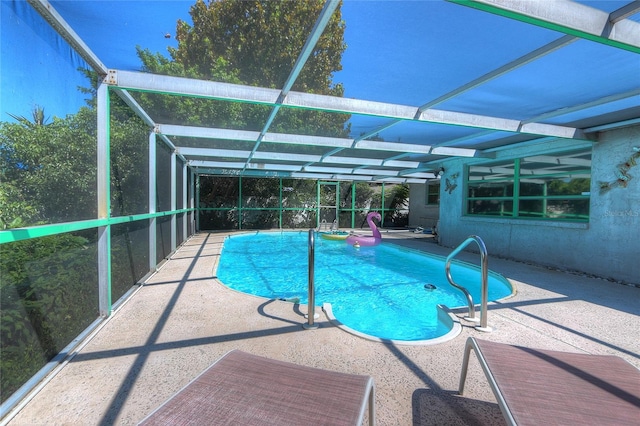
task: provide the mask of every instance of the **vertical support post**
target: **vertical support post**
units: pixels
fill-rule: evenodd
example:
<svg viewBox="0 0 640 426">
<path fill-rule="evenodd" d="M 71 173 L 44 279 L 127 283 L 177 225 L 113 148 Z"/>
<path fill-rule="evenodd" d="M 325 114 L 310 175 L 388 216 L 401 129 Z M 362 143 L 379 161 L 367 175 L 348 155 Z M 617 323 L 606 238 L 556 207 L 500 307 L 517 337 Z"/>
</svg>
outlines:
<svg viewBox="0 0 640 426">
<path fill-rule="evenodd" d="M 196 199 L 196 175 L 194 170 L 190 168 L 190 177 L 191 175 L 190 183 L 189 208 L 194 210 L 191 211 L 191 220 L 189 224 L 190 228 L 189 233 L 194 235 L 196 231 L 196 224 L 197 210 L 195 210 L 196 204 L 195 205 Z"/>
<path fill-rule="evenodd" d="M 482 240 L 478 238 L 478 245 L 480 246 L 481 264 L 481 304 L 480 327 L 475 327 L 480 331 L 489 332 L 493 330 L 488 325 L 487 311 L 488 307 L 488 260 L 486 248 Z"/>
<path fill-rule="evenodd" d="M 336 184 L 336 197 L 335 202 L 336 212 L 335 210 L 336 216 L 336 229 L 337 231 L 340 227 L 340 182 L 339 180 Z"/>
<path fill-rule="evenodd" d="M 321 187 L 320 180 L 316 180 L 316 193 L 317 191 L 316 198 L 316 229 L 319 229 L 321 221 L 320 219 L 321 205 Z"/>
<path fill-rule="evenodd" d="M 242 176 L 238 176 L 238 201 L 237 205 L 238 219 L 238 229 L 242 231 L 242 220 L 243 216 L 242 205 L 242 184 L 243 186 Z"/>
<path fill-rule="evenodd" d="M 156 213 L 156 134 L 151 131 L 149 135 L 148 148 L 149 153 L 148 164 L 149 187 L 148 190 L 149 195 L 148 204 L 149 214 Z M 153 217 L 149 219 L 149 265 L 150 271 L 155 271 L 157 263 L 157 240 L 156 218 Z"/>
<path fill-rule="evenodd" d="M 194 213 L 195 217 L 195 221 L 196 231 L 200 231 L 200 217 L 199 219 L 200 213 L 200 174 L 196 174 L 195 185 L 195 201 L 196 209 Z"/>
<path fill-rule="evenodd" d="M 351 189 L 351 228 L 355 228 L 355 216 L 356 196 L 356 184 L 355 180 L 352 184 Z"/>
<path fill-rule="evenodd" d="M 177 176 L 176 151 L 172 149 L 170 157 L 170 174 L 171 188 L 170 201 L 171 205 L 170 208 L 172 212 L 170 221 L 171 225 L 171 231 L 170 235 L 171 243 L 171 252 L 175 251 L 177 246 L 177 216 L 175 212 L 177 204 L 177 190 L 176 186 Z"/>
<path fill-rule="evenodd" d="M 308 306 L 307 323 L 303 324 L 303 328 L 308 329 L 317 329 L 318 325 L 314 323 L 315 315 L 315 290 L 314 279 L 315 235 L 314 229 L 309 229 L 308 256 L 309 260 L 308 277 Z"/>
<path fill-rule="evenodd" d="M 97 90 L 97 197 L 98 219 L 107 219 L 107 224 L 98 228 L 98 273 L 99 315 L 107 318 L 111 312 L 111 237 L 109 220 L 111 207 L 110 192 L 110 110 L 108 85 L 101 81 Z"/>
<path fill-rule="evenodd" d="M 182 209 L 186 211 L 188 207 L 188 201 L 187 203 L 188 195 L 188 186 L 187 188 L 188 181 L 187 166 L 185 162 L 181 162 L 182 166 L 182 192 L 183 196 L 182 203 Z M 187 223 L 188 219 L 188 215 L 185 211 L 183 214 L 182 229 L 183 227 L 183 239 L 185 240 L 189 237 Z"/>
<path fill-rule="evenodd" d="M 282 230 L 283 226 L 283 180 L 280 176 L 279 181 L 279 202 L 278 206 L 279 218 L 278 224 L 279 222 L 279 229 Z"/>
<path fill-rule="evenodd" d="M 381 195 L 382 199 L 381 200 L 381 216 L 380 227 L 383 228 L 384 226 L 384 221 L 386 205 L 385 204 L 386 201 L 385 196 L 385 184 L 383 181 L 381 191 Z"/>
<path fill-rule="evenodd" d="M 519 158 L 514 160 L 514 173 L 513 192 L 512 196 L 514 200 L 519 200 L 520 196 L 520 167 L 521 163 Z M 516 218 L 519 217 L 519 207 L 520 203 L 513 202 L 512 211 L 512 217 Z M 504 209 L 504 202 L 506 201 L 501 201 L 501 209 Z"/>
</svg>

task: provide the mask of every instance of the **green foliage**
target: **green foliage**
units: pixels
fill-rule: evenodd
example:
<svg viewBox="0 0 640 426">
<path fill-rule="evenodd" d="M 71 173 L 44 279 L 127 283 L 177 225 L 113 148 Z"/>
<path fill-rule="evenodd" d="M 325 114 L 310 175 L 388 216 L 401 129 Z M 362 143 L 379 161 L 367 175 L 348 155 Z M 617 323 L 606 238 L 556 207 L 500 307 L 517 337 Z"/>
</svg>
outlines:
<svg viewBox="0 0 640 426">
<path fill-rule="evenodd" d="M 0 391 L 3 400 L 7 398 L 72 340 L 97 317 L 97 283 L 96 250 L 85 237 L 68 234 L 54 236 L 0 245 L 0 340 L 2 344 L 0 348 L 0 373 L 1 378 Z"/>
<path fill-rule="evenodd" d="M 591 180 L 587 178 L 574 178 L 572 179 L 568 179 L 567 178 L 568 182 L 562 179 L 555 179 L 548 183 L 548 195 L 579 195 L 586 192 L 590 191 Z"/>
<path fill-rule="evenodd" d="M 8 227 L 17 220 L 24 226 L 42 223 L 54 223 L 91 218 L 96 216 L 96 173 L 95 112 L 83 107 L 76 115 L 70 115 L 64 119 L 54 118 L 53 122 L 46 125 L 38 125 L 22 122 L 14 123 L 0 122 L 0 168 L 2 175 L 0 194 L 0 216 L 3 228 Z"/>
<path fill-rule="evenodd" d="M 385 207 L 390 211 L 385 214 L 384 222 L 385 226 L 403 227 L 408 225 L 408 203 L 410 190 L 408 184 L 400 184 L 396 185 L 389 185 L 385 187 L 392 189 L 385 193 L 385 197 L 388 201 L 385 202 Z"/>
<path fill-rule="evenodd" d="M 356 192 L 355 207 L 357 208 L 364 209 L 379 208 L 379 200 L 377 203 L 376 196 L 377 194 L 375 192 L 372 185 L 364 182 L 356 182 Z"/>
<path fill-rule="evenodd" d="M 148 143 L 150 129 L 140 118 L 133 114 L 119 97 L 112 93 L 111 100 L 112 109 L 110 138 L 111 146 L 111 198 L 112 216 L 118 216 L 144 213 L 148 211 Z"/>
<path fill-rule="evenodd" d="M 207 5 L 201 0 L 197 0 L 190 10 L 193 26 L 179 20 L 176 31 L 179 44 L 178 49 L 170 48 L 170 53 L 174 61 L 180 64 L 187 70 L 194 70 L 201 78 L 220 81 L 220 75 L 231 75 L 246 84 L 254 86 L 282 88 L 325 2 L 319 0 L 291 2 L 257 1 L 212 1 Z M 342 85 L 332 85 L 332 74 L 341 69 L 341 57 L 346 47 L 343 36 L 345 27 L 339 8 L 332 17 L 327 28 L 315 47 L 305 67 L 296 81 L 293 90 L 343 96 Z"/>
</svg>

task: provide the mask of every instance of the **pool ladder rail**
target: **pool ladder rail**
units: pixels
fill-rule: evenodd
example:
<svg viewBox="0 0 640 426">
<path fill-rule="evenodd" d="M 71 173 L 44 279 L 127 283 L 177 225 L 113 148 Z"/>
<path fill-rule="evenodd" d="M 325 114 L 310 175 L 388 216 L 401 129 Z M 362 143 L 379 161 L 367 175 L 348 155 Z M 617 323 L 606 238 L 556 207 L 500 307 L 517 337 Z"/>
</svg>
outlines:
<svg viewBox="0 0 640 426">
<path fill-rule="evenodd" d="M 452 286 L 460 290 L 466 297 L 468 305 L 468 316 L 464 319 L 473 322 L 479 322 L 480 326 L 475 326 L 476 331 L 491 332 L 492 328 L 487 325 L 488 280 L 488 262 L 486 246 L 481 238 L 475 235 L 471 235 L 464 241 L 446 258 L 445 269 L 446 275 L 449 282 Z M 476 318 L 475 313 L 475 308 L 472 297 L 468 290 L 454 281 L 451 272 L 451 263 L 453 258 L 472 242 L 476 242 L 480 250 L 481 264 L 481 312 L 480 319 Z"/>
</svg>

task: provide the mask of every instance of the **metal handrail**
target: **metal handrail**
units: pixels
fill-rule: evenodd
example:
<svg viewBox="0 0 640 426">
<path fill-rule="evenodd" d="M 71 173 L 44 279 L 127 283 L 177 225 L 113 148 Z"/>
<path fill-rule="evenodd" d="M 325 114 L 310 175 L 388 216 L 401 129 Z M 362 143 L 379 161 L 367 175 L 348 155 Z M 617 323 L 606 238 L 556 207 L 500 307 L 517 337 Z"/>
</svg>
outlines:
<svg viewBox="0 0 640 426">
<path fill-rule="evenodd" d="M 481 238 L 475 235 L 471 235 L 462 243 L 446 258 L 445 269 L 446 275 L 448 280 L 451 285 L 463 292 L 466 297 L 469 311 L 467 319 L 475 322 L 479 321 L 475 317 L 475 309 L 472 297 L 466 288 L 454 282 L 451 272 L 451 260 L 468 245 L 472 242 L 476 242 L 480 250 L 481 262 L 481 308 L 480 327 L 475 328 L 481 331 L 491 331 L 491 328 L 487 326 L 488 281 L 488 262 L 486 246 Z"/>
<path fill-rule="evenodd" d="M 317 329 L 319 325 L 314 324 L 315 314 L 315 297 L 314 274 L 315 240 L 315 229 L 309 229 L 308 248 L 308 264 L 309 262 L 308 271 L 308 322 L 302 325 L 304 329 Z"/>
</svg>

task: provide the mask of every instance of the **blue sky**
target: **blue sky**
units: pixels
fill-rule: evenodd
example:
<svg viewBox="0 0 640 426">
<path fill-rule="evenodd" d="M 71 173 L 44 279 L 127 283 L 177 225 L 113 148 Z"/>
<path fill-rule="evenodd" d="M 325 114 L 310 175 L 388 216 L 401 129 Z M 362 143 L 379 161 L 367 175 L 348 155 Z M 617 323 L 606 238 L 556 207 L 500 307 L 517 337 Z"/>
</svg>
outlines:
<svg viewBox="0 0 640 426">
<path fill-rule="evenodd" d="M 88 81 L 76 70 L 80 67 L 88 68 L 86 64 L 25 0 L 1 0 L 0 9 L 1 23 L 0 44 L 2 55 L 0 61 L 0 121 L 14 121 L 7 113 L 31 118 L 31 112 L 35 106 L 45 107 L 45 115 L 62 117 L 74 113 L 85 104 L 86 96 L 77 90 L 77 86 L 88 87 Z M 87 37 L 87 43 L 108 68 L 139 69 L 140 63 L 135 50 L 137 45 L 168 56 L 167 46 L 177 47 L 174 35 L 177 17 L 190 21 L 188 11 L 192 1 L 165 1 L 159 2 L 131 1 L 91 1 L 87 0 L 73 1 L 51 1 L 51 3 L 62 16 L 73 16 L 74 20 L 70 24 L 81 37 Z M 154 24 L 158 27 L 153 30 L 139 31 L 138 25 L 149 13 L 153 13 Z M 102 51 L 95 51 L 94 45 L 101 40 Z M 150 3 L 161 3 L 162 7 L 150 8 Z M 101 28 L 96 31 L 95 22 L 101 20 Z M 122 14 L 122 8 L 126 5 L 127 14 Z M 164 37 L 168 32 L 173 36 L 168 39 Z"/>
<path fill-rule="evenodd" d="M 369 1 L 345 0 L 341 11 L 346 24 L 345 40 L 348 46 L 343 56 L 343 70 L 334 76 L 334 81 L 344 83 L 346 97 L 419 106 L 507 62 L 560 37 L 558 33 L 443 1 Z M 76 68 L 87 66 L 24 0 L 1 0 L 0 120 L 12 120 L 6 112 L 29 117 L 35 105 L 44 106 L 46 115 L 61 117 L 77 111 L 86 97 L 76 89 L 89 84 Z M 189 9 L 195 0 L 50 0 L 52 4 L 108 68 L 136 70 L 141 66 L 135 50 L 137 45 L 168 56 L 167 46 L 176 47 L 175 29 L 178 18 L 190 22 Z M 442 109 L 465 110 L 471 105 L 489 105 L 506 118 L 512 111 L 500 111 L 501 105 L 509 105 L 508 98 L 518 96 L 517 90 L 524 87 L 523 82 L 536 80 L 553 68 L 557 99 L 554 105 L 548 106 L 545 99 L 537 101 L 537 107 L 561 108 L 569 97 L 593 97 L 598 88 L 604 88 L 597 78 L 607 77 L 598 74 L 602 67 L 575 67 L 589 51 L 581 49 L 587 42 L 579 42 L 572 48 L 562 50 L 562 58 L 549 55 L 550 66 L 530 73 L 528 68 L 521 74 L 514 73 L 515 82 L 502 79 L 469 97 L 459 97 L 455 103 L 443 104 Z M 630 62 L 627 53 L 608 48 L 600 48 L 601 54 L 589 61 L 617 61 L 614 70 L 622 75 L 637 63 L 637 56 Z M 361 129 L 376 127 L 378 118 L 354 117 L 354 134 Z M 626 1 L 586 2 L 607 11 L 615 10 Z M 442 40 L 464 47 L 464 51 L 452 51 Z M 566 91 L 570 85 L 586 92 L 578 94 Z M 622 79 L 613 80 L 624 86 Z M 488 28 L 493 31 L 473 31 Z M 579 78 L 585 83 L 575 84 Z"/>
<path fill-rule="evenodd" d="M 33 13 L 30 6 L 25 1 L 11 2 L 3 0 L 0 6 L 1 20 L 1 30 L 0 45 L 2 56 L 0 67 L 1 72 L 0 121 L 13 121 L 7 113 L 29 117 L 33 108 L 38 105 L 45 107 L 45 114 L 52 116 L 55 110 L 58 115 L 77 111 L 78 107 L 82 100 L 73 93 L 62 94 L 58 82 L 64 80 L 68 76 L 77 74 L 76 68 L 84 63 L 67 48 L 60 49 L 54 30 L 40 20 L 38 15 Z"/>
<path fill-rule="evenodd" d="M 444 54 L 429 38 L 424 29 L 432 28 L 439 22 L 446 21 L 452 7 L 459 13 L 476 13 L 469 9 L 441 2 L 434 11 L 434 2 L 360 1 L 346 0 L 342 8 L 342 15 L 347 25 L 345 38 L 348 48 L 343 57 L 343 71 L 334 75 L 334 81 L 343 83 L 346 90 L 345 96 L 367 99 L 373 94 L 379 101 L 418 104 L 427 100 L 425 96 L 415 91 L 416 84 L 432 80 L 438 71 L 429 59 Z M 77 111 L 84 103 L 84 96 L 76 90 L 76 86 L 87 86 L 87 82 L 75 69 L 87 66 L 24 0 L 2 0 L 2 94 L 0 102 L 1 120 L 10 119 L 5 112 L 28 116 L 35 105 L 43 106 L 47 115 L 63 116 Z M 136 54 L 136 45 L 168 56 L 167 46 L 177 47 L 175 33 L 176 21 L 180 19 L 190 22 L 189 9 L 195 0 L 51 0 L 52 4 L 108 68 L 131 70 L 139 70 L 140 62 Z M 467 36 L 465 28 L 455 28 L 454 33 L 463 38 Z M 359 77 L 363 74 L 367 75 L 366 85 Z M 520 25 L 508 21 L 503 26 Z M 419 34 L 424 40 L 415 40 L 415 34 Z M 452 54 L 447 61 L 455 61 L 456 57 Z M 441 82 L 432 81 L 432 85 L 442 86 Z M 469 68 L 461 66 L 460 73 Z M 496 19 L 486 14 L 485 19 Z"/>
</svg>

